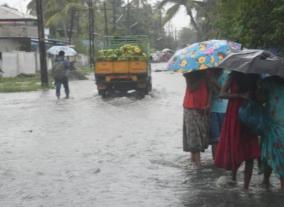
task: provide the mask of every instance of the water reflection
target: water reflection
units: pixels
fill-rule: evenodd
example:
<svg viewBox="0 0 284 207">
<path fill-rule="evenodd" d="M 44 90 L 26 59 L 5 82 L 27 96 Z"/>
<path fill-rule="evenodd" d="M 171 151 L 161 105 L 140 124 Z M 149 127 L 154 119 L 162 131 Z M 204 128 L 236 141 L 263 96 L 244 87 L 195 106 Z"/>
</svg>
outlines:
<svg viewBox="0 0 284 207">
<path fill-rule="evenodd" d="M 117 96 L 106 100 L 97 95 L 93 80 L 70 82 L 71 100 L 56 100 L 54 91 L 10 94 L 0 94 L 0 108 L 1 114 L 0 127 L 0 206 L 7 207 L 21 206 L 25 207 L 46 206 L 123 207 L 181 207 L 185 206 L 202 207 L 238 207 L 250 206 L 255 207 L 272 207 L 282 206 L 284 202 L 283 194 L 277 192 L 278 179 L 273 177 L 272 182 L 274 186 L 272 192 L 267 192 L 260 187 L 262 178 L 255 169 L 250 192 L 242 191 L 242 168 L 239 173 L 238 184 L 234 186 L 226 185 L 222 180 L 222 175 L 229 178 L 230 174 L 215 168 L 212 163 L 210 150 L 202 154 L 203 166 L 200 170 L 195 169 L 190 165 L 188 153 L 183 153 L 181 144 L 182 130 L 182 109 L 181 105 L 184 89 L 184 82 L 180 74 L 160 73 L 153 73 L 154 88 L 152 94 L 139 101 L 133 94 L 125 97 Z"/>
</svg>

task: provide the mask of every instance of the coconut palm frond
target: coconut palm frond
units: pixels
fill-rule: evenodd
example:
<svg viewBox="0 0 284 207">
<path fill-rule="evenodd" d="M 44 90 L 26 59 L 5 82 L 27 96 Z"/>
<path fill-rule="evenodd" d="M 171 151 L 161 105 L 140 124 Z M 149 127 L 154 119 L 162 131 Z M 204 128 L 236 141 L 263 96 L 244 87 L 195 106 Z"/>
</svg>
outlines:
<svg viewBox="0 0 284 207">
<path fill-rule="evenodd" d="M 176 15 L 180 8 L 180 5 L 176 4 L 177 5 L 174 5 L 167 10 L 165 18 L 163 20 L 163 25 L 165 24 L 170 20 Z"/>
<path fill-rule="evenodd" d="M 28 6 L 27 4 L 27 9 L 30 14 L 32 10 L 36 10 L 33 8 L 36 8 L 36 1 L 32 0 L 34 1 L 29 2 Z"/>
<path fill-rule="evenodd" d="M 86 8 L 83 4 L 77 3 L 71 3 L 67 4 L 63 9 L 62 11 L 66 16 L 69 12 L 70 14 L 70 11 L 74 10 L 81 11 L 86 9 Z"/>
<path fill-rule="evenodd" d="M 202 1 L 194 0 L 192 2 L 193 4 L 202 6 L 206 5 L 206 2 Z"/>
<path fill-rule="evenodd" d="M 173 3 L 174 0 L 162 0 L 158 5 L 158 7 L 156 8 L 161 9 L 165 6 L 170 3 Z"/>
<path fill-rule="evenodd" d="M 62 13 L 57 13 L 55 14 L 48 19 L 46 23 L 46 26 L 56 25 L 62 22 L 63 20 L 64 22 L 65 17 L 66 16 L 62 15 Z"/>
</svg>

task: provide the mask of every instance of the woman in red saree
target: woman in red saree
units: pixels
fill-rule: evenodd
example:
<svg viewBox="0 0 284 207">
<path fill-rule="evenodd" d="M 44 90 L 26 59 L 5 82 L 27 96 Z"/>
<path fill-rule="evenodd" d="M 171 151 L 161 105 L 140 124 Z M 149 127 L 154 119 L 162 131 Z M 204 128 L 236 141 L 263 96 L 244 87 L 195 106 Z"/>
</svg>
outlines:
<svg viewBox="0 0 284 207">
<path fill-rule="evenodd" d="M 220 96 L 223 98 L 228 98 L 229 100 L 228 106 L 223 125 L 220 138 L 220 141 L 217 148 L 216 155 L 215 164 L 217 167 L 232 171 L 232 177 L 233 181 L 236 181 L 237 170 L 245 160 L 244 188 L 248 189 L 252 174 L 253 168 L 253 160 L 258 158 L 260 154 L 257 135 L 251 133 L 250 130 L 239 121 L 238 113 L 239 109 L 246 99 L 253 98 L 253 94 L 256 89 L 256 79 L 251 75 L 247 75 L 237 72 L 232 72 L 229 78 L 222 88 Z"/>
</svg>

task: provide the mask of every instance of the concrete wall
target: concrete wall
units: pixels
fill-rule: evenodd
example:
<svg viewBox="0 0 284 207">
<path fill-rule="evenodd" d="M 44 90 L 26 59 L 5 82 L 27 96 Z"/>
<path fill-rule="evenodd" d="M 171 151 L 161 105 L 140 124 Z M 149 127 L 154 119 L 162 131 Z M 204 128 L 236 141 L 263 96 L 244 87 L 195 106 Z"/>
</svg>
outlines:
<svg viewBox="0 0 284 207">
<path fill-rule="evenodd" d="M 38 36 L 38 31 L 36 26 L 20 25 L 0 25 L 0 37 L 22 37 L 37 38 Z"/>
<path fill-rule="evenodd" d="M 87 56 L 83 54 L 78 54 L 77 56 L 65 57 L 73 66 L 74 64 L 76 68 L 84 67 L 89 66 L 89 60 L 88 56 Z M 52 55 L 49 55 L 47 59 L 47 64 L 48 70 L 51 70 L 56 57 Z"/>
<path fill-rule="evenodd" d="M 28 38 L 0 38 L 0 52 L 5 52 L 22 51 L 30 51 L 31 49 L 31 40 Z"/>
<path fill-rule="evenodd" d="M 0 52 L 8 52 L 18 50 L 20 50 L 21 47 L 21 43 L 18 41 L 17 41 L 10 39 L 0 39 Z"/>
<path fill-rule="evenodd" d="M 39 53 L 37 52 L 30 52 L 17 51 L 13 52 L 3 52 L 2 55 L 2 61 L 0 58 L 0 67 L 4 73 L 3 72 L 2 77 L 14 77 L 20 74 L 35 74 L 36 72 L 40 72 L 40 64 Z M 77 67 L 88 66 L 89 62 L 88 61 L 88 56 L 80 54 L 76 58 L 74 57 L 69 59 L 71 62 L 75 61 L 75 63 Z M 52 57 L 47 57 L 47 67 L 49 71 L 52 69 Z"/>
<path fill-rule="evenodd" d="M 35 53 L 36 70 L 38 72 L 40 72 L 40 55 L 38 49 Z M 46 59 L 47 65 L 48 72 L 49 71 L 52 69 L 52 64 L 53 66 L 52 62 L 52 58 L 51 57 L 47 57 Z"/>
<path fill-rule="evenodd" d="M 5 77 L 14 77 L 18 75 L 19 74 L 18 69 L 18 64 L 17 60 L 16 62 L 17 54 L 13 53 L 2 53 L 2 66 L 1 68 L 3 72 L 2 76 Z"/>
<path fill-rule="evenodd" d="M 6 52 L 2 53 L 2 63 L 1 68 L 3 72 L 2 76 L 5 77 L 14 77 L 20 74 L 35 74 L 37 69 L 36 58 L 36 56 L 34 52 Z"/>
<path fill-rule="evenodd" d="M 88 66 L 89 64 L 89 57 L 83 54 L 78 54 L 76 57 L 76 66 L 81 67 Z"/>
</svg>

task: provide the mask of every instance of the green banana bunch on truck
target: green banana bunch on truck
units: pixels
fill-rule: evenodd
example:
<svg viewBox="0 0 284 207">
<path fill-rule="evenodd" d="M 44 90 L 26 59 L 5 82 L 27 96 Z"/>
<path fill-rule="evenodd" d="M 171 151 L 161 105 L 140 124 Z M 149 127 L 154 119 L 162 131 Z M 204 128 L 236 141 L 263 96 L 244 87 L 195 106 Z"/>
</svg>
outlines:
<svg viewBox="0 0 284 207">
<path fill-rule="evenodd" d="M 108 36 L 104 37 L 104 48 L 98 51 L 96 55 L 96 62 L 94 70 L 95 72 L 95 77 L 97 88 L 99 95 L 105 97 L 109 93 L 114 90 L 118 90 L 122 92 L 126 92 L 130 90 L 136 90 L 139 94 L 143 96 L 149 93 L 152 89 L 151 69 L 150 60 L 150 49 L 149 40 L 147 36 L 141 35 L 133 35 L 129 36 Z"/>
</svg>

